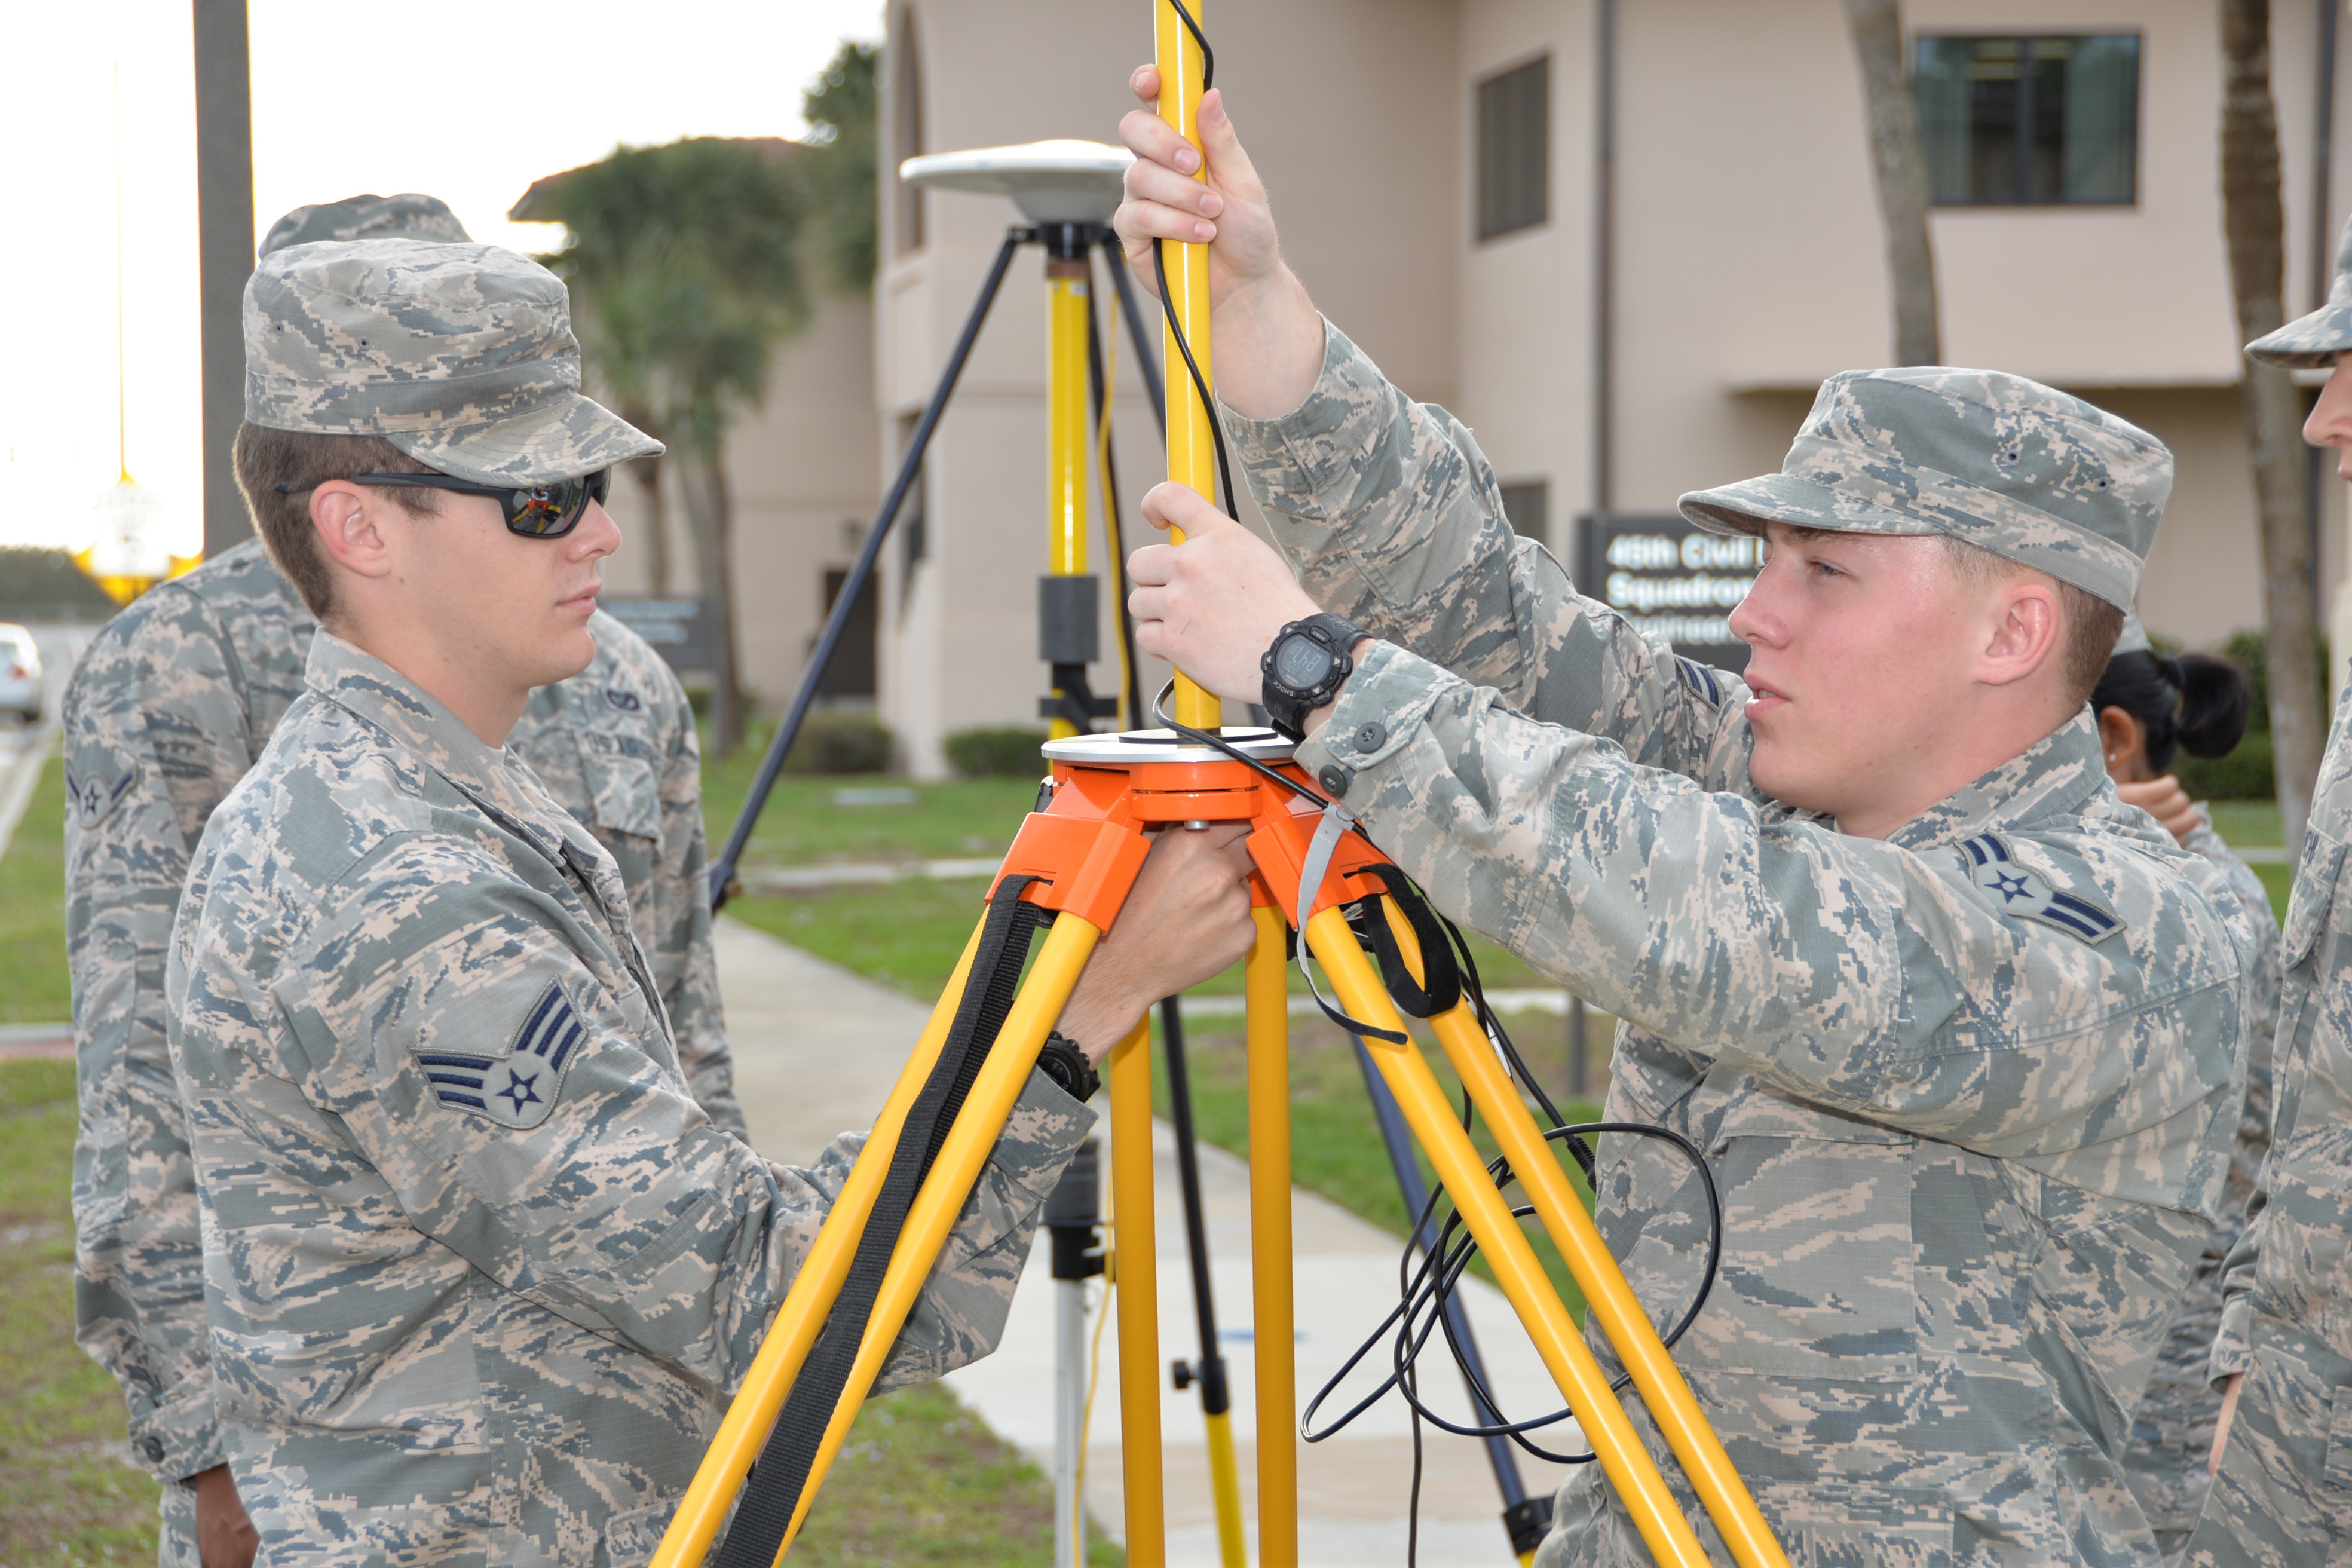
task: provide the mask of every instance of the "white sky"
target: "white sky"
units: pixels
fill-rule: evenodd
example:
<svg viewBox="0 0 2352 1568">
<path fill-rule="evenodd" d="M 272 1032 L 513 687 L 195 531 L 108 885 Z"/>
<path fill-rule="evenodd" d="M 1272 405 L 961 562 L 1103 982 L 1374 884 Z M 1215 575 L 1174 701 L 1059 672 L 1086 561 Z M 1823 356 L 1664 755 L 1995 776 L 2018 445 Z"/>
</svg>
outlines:
<svg viewBox="0 0 2352 1568">
<path fill-rule="evenodd" d="M 879 38 L 883 0 L 671 0 L 654 7 L 612 0 L 413 0 L 391 11 L 299 0 L 249 0 L 257 237 L 288 208 L 370 192 L 423 191 L 446 199 L 478 240 L 545 249 L 560 229 L 506 224 L 503 214 L 535 178 L 602 157 L 619 142 L 655 143 L 693 134 L 799 136 L 801 93 L 845 37 Z M 0 80 L 0 144 L 16 148 L 5 243 L 0 245 L 0 298 L 16 300 L 0 327 L 0 542 L 84 546 L 95 529 L 92 503 L 117 478 L 113 73 L 120 68 L 128 470 L 163 500 L 179 553 L 199 548 L 201 471 L 192 26 L 188 0 L 107 0 L 11 10 L 8 71 Z"/>
</svg>

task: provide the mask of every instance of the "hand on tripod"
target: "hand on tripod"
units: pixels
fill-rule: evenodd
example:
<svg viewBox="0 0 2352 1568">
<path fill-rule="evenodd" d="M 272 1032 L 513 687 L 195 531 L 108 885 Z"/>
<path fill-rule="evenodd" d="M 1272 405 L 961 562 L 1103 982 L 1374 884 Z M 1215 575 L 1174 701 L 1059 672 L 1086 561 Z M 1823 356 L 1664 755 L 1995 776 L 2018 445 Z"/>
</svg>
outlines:
<svg viewBox="0 0 2352 1568">
<path fill-rule="evenodd" d="M 1057 1031 L 1078 1045 L 1096 1066 L 1129 1034 L 1150 1006 L 1236 964 L 1247 955 L 1256 938 L 1248 879 L 1252 870 L 1246 823 L 1218 823 L 1202 829 L 1171 827 L 1160 830 L 1114 924 L 1098 942 L 1062 1013 Z"/>
<path fill-rule="evenodd" d="M 1152 243 L 1207 244 L 1218 393 L 1227 405 L 1249 417 L 1274 417 L 1297 407 L 1315 384 L 1323 358 L 1323 323 L 1305 288 L 1283 262 L 1267 195 L 1226 114 L 1221 89 L 1212 89 L 1200 99 L 1200 152 L 1150 110 L 1132 110 L 1121 121 L 1121 137 L 1138 159 L 1126 174 L 1126 198 L 1112 219 L 1127 260 L 1144 289 L 1157 297 Z M 1129 85 L 1146 105 L 1156 102 L 1161 83 L 1157 67 L 1145 65 L 1134 71 Z M 1198 177 L 1206 153 L 1206 183 Z"/>
</svg>

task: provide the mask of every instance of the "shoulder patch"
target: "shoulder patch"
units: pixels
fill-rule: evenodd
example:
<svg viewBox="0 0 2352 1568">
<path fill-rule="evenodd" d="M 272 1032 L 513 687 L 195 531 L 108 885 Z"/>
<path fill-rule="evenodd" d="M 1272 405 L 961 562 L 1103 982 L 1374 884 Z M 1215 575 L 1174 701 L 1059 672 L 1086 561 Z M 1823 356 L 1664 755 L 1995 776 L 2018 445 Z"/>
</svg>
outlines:
<svg viewBox="0 0 2352 1568">
<path fill-rule="evenodd" d="M 551 1113 L 566 1068 L 585 1034 L 585 1027 L 561 984 L 551 984 L 528 1011 L 502 1058 L 441 1049 L 415 1053 L 440 1103 L 518 1129 L 535 1127 Z"/>
<path fill-rule="evenodd" d="M 2053 890 L 2042 878 L 2014 861 L 2002 839 L 1990 832 L 1965 840 L 1958 847 L 1964 868 L 2003 915 L 2046 923 L 2088 942 L 2101 942 L 2122 929 L 2122 922 L 2103 906 L 2078 893 Z"/>
<path fill-rule="evenodd" d="M 641 711 L 643 707 L 642 699 L 635 692 L 622 688 L 607 686 L 604 689 L 605 699 L 612 707 L 621 711 L 634 713 Z"/>
<path fill-rule="evenodd" d="M 1696 693 L 1702 696 L 1709 702 L 1719 707 L 1722 700 L 1721 687 L 1712 668 L 1686 657 L 1677 657 L 1677 662 L 1683 680 Z"/>
<path fill-rule="evenodd" d="M 138 780 L 140 768 L 134 763 L 117 779 L 96 773 L 78 774 L 68 769 L 65 778 L 68 801 L 79 825 L 84 831 L 96 827 L 114 810 Z"/>
</svg>

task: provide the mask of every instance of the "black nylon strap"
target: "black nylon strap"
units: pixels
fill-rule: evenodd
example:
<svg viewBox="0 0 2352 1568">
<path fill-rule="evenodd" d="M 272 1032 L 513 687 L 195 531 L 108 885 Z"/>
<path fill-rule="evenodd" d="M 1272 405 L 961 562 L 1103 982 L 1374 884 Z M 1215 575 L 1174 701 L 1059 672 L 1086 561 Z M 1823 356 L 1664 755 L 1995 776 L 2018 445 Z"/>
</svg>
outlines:
<svg viewBox="0 0 2352 1568">
<path fill-rule="evenodd" d="M 734 1518 L 718 1552 L 718 1568 L 772 1568 L 801 1498 L 818 1448 L 840 1400 L 908 1211 L 960 1111 L 1017 994 L 1032 934 L 1053 912 L 1019 901 L 1032 877 L 1008 877 L 999 883 L 989 907 L 972 968 L 940 1057 L 908 1114 L 842 1289 L 745 1483 Z"/>
<path fill-rule="evenodd" d="M 1379 963 L 1384 985 L 1403 1014 L 1423 1020 L 1448 1012 L 1461 1001 L 1463 981 L 1454 949 L 1437 918 L 1416 886 L 1398 868 L 1381 863 L 1364 866 L 1357 874 L 1373 876 L 1383 883 L 1412 927 L 1421 952 L 1426 984 L 1415 981 L 1394 934 L 1375 900 L 1363 900 L 1363 918 L 1357 926 Z"/>
</svg>

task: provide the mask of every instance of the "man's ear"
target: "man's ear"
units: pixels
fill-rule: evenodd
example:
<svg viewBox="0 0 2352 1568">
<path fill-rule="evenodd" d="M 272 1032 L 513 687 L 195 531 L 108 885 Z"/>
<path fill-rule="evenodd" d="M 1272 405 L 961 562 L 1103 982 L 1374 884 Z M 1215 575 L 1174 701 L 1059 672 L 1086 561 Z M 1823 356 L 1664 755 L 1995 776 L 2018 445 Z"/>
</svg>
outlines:
<svg viewBox="0 0 2352 1568">
<path fill-rule="evenodd" d="M 385 509 L 395 504 L 389 498 L 344 480 L 331 480 L 316 487 L 310 497 L 310 519 L 322 552 L 337 566 L 362 578 L 380 579 L 393 572 L 390 542 L 383 531 Z"/>
<path fill-rule="evenodd" d="M 2062 657 L 2065 623 L 2056 585 L 2038 572 L 2026 572 L 2005 582 L 1989 597 L 1989 635 L 1979 662 L 1978 679 L 1990 685 L 2005 686 L 2027 679 L 2042 670 L 2053 668 Z"/>
</svg>

